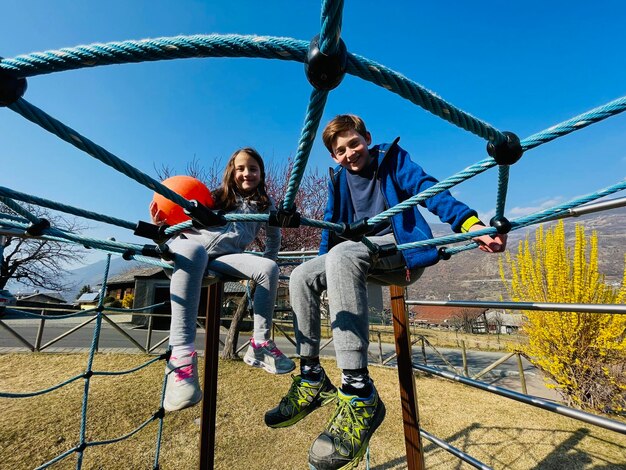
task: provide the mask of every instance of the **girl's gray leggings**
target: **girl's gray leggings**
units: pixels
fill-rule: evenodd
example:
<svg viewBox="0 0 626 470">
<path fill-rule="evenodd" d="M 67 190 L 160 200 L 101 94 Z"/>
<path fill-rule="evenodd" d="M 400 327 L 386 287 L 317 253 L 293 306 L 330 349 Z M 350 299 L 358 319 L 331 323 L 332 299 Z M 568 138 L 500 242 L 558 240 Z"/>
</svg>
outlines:
<svg viewBox="0 0 626 470">
<path fill-rule="evenodd" d="M 196 324 L 202 283 L 207 269 L 231 278 L 253 280 L 258 283 L 253 298 L 254 306 L 254 341 L 260 343 L 269 340 L 279 275 L 279 268 L 274 261 L 254 255 L 242 253 L 223 255 L 209 261 L 206 249 L 199 243 L 191 239 L 177 238 L 169 244 L 171 252 L 175 254 L 170 286 L 171 308 L 172 314 L 170 332 L 170 346 L 177 346 L 194 342 L 196 335 Z"/>
<path fill-rule="evenodd" d="M 362 242 L 345 241 L 334 247 L 326 254 L 306 262 L 294 269 L 290 277 L 290 301 L 295 314 L 297 348 L 299 356 L 314 357 L 319 355 L 321 328 L 320 299 L 323 291 L 327 291 L 330 318 L 338 368 L 343 369 L 360 369 L 368 366 L 367 354 L 369 343 L 369 312 L 367 298 L 367 279 L 380 284 L 408 285 L 405 262 L 400 252 L 392 256 L 380 258 L 373 256 Z M 380 244 L 395 243 L 394 235 L 390 234 L 380 237 L 368 237 L 372 242 Z M 416 268 L 410 272 L 410 282 L 415 281 L 423 272 L 423 268 Z"/>
</svg>

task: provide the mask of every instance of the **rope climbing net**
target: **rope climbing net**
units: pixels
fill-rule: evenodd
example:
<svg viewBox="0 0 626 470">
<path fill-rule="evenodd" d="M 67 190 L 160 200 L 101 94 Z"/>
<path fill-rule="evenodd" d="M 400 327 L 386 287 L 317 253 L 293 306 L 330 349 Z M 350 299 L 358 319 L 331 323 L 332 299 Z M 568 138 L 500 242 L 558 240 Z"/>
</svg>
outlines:
<svg viewBox="0 0 626 470">
<path fill-rule="evenodd" d="M 166 240 L 180 231 L 194 226 L 209 227 L 232 221 L 261 221 L 287 228 L 303 225 L 335 231 L 342 237 L 361 241 L 374 250 L 381 249 L 367 239 L 368 229 L 460 183 L 497 166 L 499 174 L 494 216 L 489 227 L 471 233 L 457 234 L 394 246 L 393 251 L 438 245 L 441 258 L 478 246 L 470 239 L 480 236 L 507 232 L 568 215 L 580 206 L 626 189 L 626 180 L 539 212 L 511 220 L 506 219 L 505 208 L 510 168 L 529 150 L 620 113 L 626 109 L 626 97 L 622 97 L 522 139 L 511 132 L 499 130 L 449 103 L 420 85 L 383 65 L 348 51 L 341 37 L 343 1 L 322 0 L 320 33 L 310 41 L 278 37 L 238 35 L 195 35 L 95 44 L 29 54 L 0 60 L 0 104 L 144 186 L 183 207 L 193 220 L 170 227 L 131 222 L 56 202 L 0 186 L 0 201 L 14 213 L 0 213 L 0 232 L 24 237 L 36 237 L 57 242 L 78 244 L 108 252 L 103 287 L 107 282 L 109 261 L 112 254 L 170 269 Z M 221 214 L 185 199 L 145 173 L 24 99 L 27 78 L 89 67 L 201 57 L 237 57 L 275 59 L 303 63 L 312 89 L 285 196 L 277 210 L 268 215 Z M 346 72 L 390 91 L 487 142 L 487 157 L 356 226 L 302 218 L 294 204 L 330 91 L 339 86 Z M 92 371 L 93 358 L 99 338 L 104 294 L 94 311 L 98 317 L 85 373 L 43 391 L 24 393 L 0 393 L 0 398 L 22 398 L 50 392 L 82 378 L 85 382 L 79 443 L 38 468 L 45 468 L 74 453 L 78 454 L 77 469 L 81 466 L 83 453 L 87 447 L 115 442 L 131 436 L 152 421 L 160 420 L 154 468 L 158 468 L 160 438 L 163 418 L 162 397 L 160 408 L 133 432 L 109 441 L 87 441 L 85 433 L 90 379 L 95 375 L 131 373 L 139 369 L 112 373 Z M 23 207 L 19 202 L 39 206 L 130 230 L 155 242 L 149 245 L 91 238 L 57 228 Z M 168 360 L 163 354 L 140 367 L 144 367 L 158 360 Z M 452 247 L 442 245 L 470 242 Z"/>
</svg>

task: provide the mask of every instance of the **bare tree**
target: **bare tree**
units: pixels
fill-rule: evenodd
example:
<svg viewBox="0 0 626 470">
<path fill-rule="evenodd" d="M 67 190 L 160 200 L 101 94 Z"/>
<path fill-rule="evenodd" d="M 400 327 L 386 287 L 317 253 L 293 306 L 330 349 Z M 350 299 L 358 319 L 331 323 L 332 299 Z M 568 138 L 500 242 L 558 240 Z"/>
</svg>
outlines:
<svg viewBox="0 0 626 470">
<path fill-rule="evenodd" d="M 67 291 L 74 287 L 65 281 L 65 276 L 68 272 L 67 267 L 82 260 L 85 251 L 83 247 L 74 243 L 65 243 L 38 238 L 9 235 L 0 238 L 3 247 L 0 271 L 0 289 L 4 288 L 9 280 L 14 280 L 28 286 L 54 291 Z M 24 205 L 29 211 L 39 217 L 48 219 L 52 227 L 58 228 L 70 232 L 78 232 L 87 228 L 74 219 L 70 219 L 57 215 L 52 215 L 44 209 L 28 205 Z M 13 214 L 12 210 L 0 203 L 0 212 Z"/>
<path fill-rule="evenodd" d="M 478 326 L 482 324 L 479 317 L 484 316 L 484 312 L 479 309 L 471 308 L 463 308 L 450 318 L 452 328 L 457 331 L 461 331 L 472 334 Z"/>
</svg>

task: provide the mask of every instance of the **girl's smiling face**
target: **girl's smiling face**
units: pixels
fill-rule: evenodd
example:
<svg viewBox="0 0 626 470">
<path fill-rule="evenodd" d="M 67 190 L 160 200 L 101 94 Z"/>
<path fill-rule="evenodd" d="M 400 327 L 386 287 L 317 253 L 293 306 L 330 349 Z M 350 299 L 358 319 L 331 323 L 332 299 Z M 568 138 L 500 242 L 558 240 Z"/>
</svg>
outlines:
<svg viewBox="0 0 626 470">
<path fill-rule="evenodd" d="M 255 158 L 245 152 L 239 152 L 233 161 L 234 169 L 234 181 L 240 193 L 244 195 L 250 194 L 255 191 L 259 184 L 261 179 L 261 170 L 259 164 Z"/>
</svg>

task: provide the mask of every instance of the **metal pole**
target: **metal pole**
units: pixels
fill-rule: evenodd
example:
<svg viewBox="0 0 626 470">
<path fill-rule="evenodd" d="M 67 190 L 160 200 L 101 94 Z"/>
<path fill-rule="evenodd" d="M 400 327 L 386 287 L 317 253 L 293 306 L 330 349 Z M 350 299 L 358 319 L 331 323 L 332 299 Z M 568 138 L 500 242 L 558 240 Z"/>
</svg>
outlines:
<svg viewBox="0 0 626 470">
<path fill-rule="evenodd" d="M 379 330 L 377 333 L 378 340 L 379 356 L 379 360 L 380 364 L 383 364 L 383 351 L 382 349 L 381 334 Z"/>
<path fill-rule="evenodd" d="M 216 418 L 217 384 L 220 320 L 222 301 L 223 283 L 222 281 L 209 285 L 208 292 L 206 315 L 205 352 L 204 381 L 204 397 L 202 403 L 199 470 L 212 470 L 214 466 L 214 457 Z"/>
<path fill-rule="evenodd" d="M 414 368 L 423 372 L 427 373 L 458 382 L 485 391 L 521 402 L 536 407 L 591 424 L 626 435 L 626 423 L 619 421 L 613 420 L 572 408 L 537 397 L 523 394 L 468 378 L 439 369 L 418 364 L 414 364 Z"/>
<path fill-rule="evenodd" d="M 408 300 L 404 303 L 408 305 L 439 306 L 485 308 L 491 308 L 544 311 L 549 312 L 580 312 L 597 313 L 620 314 L 626 314 L 626 305 L 610 304 L 547 303 L 529 302 L 505 302 L 483 301 L 444 301 Z"/>
<path fill-rule="evenodd" d="M 419 414 L 412 360 L 410 334 L 408 330 L 408 317 L 404 299 L 404 288 L 393 285 L 390 288 L 391 303 L 397 359 L 397 364 L 400 386 L 400 394 L 403 416 L 405 443 L 408 468 L 412 470 L 423 470 L 425 467 L 423 450 L 419 428 Z"/>
</svg>

